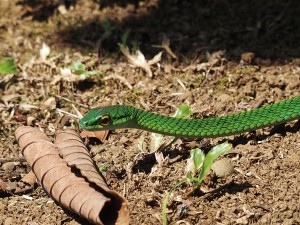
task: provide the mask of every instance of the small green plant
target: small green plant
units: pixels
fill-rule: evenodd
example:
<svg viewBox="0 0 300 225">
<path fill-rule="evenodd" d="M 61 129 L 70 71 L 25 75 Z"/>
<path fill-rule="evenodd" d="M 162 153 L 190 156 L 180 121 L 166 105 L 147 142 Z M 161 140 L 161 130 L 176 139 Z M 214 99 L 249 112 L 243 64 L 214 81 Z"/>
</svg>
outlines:
<svg viewBox="0 0 300 225">
<path fill-rule="evenodd" d="M 106 171 L 108 167 L 108 164 L 105 164 L 99 167 L 99 171 L 102 173 Z"/>
<path fill-rule="evenodd" d="M 223 143 L 218 145 L 214 147 L 205 155 L 203 151 L 199 148 L 191 150 L 190 154 L 190 158 L 188 159 L 188 163 L 187 167 L 189 172 L 187 172 L 187 179 L 176 183 L 166 195 L 164 199 L 162 209 L 162 213 L 163 225 L 167 225 L 168 224 L 166 212 L 167 205 L 169 197 L 173 191 L 177 189 L 180 186 L 185 183 L 191 183 L 195 189 L 199 187 L 201 183 L 210 170 L 213 163 L 219 156 L 228 152 L 232 148 L 232 144 L 227 143 L 229 142 L 225 142 Z"/>
<path fill-rule="evenodd" d="M 205 155 L 203 151 L 199 148 L 191 150 L 190 155 L 190 159 L 188 160 L 192 161 L 192 166 L 191 170 L 193 171 L 187 173 L 187 177 L 189 181 L 189 182 L 193 184 L 195 188 L 199 187 L 199 186 L 203 180 L 210 170 L 213 163 L 219 156 L 226 153 L 232 148 L 232 144 L 227 143 L 229 142 L 225 142 L 223 143 L 218 145 L 214 147 Z"/>
<path fill-rule="evenodd" d="M 132 52 L 137 52 L 135 51 L 139 50 L 141 43 L 140 41 L 134 40 L 132 41 L 131 42 L 132 48 Z"/>
<path fill-rule="evenodd" d="M 102 23 L 102 25 L 101 23 L 103 30 L 104 28 L 104 36 L 107 37 L 111 36 L 113 33 L 113 31 L 117 28 L 114 26 L 112 26 L 109 19 L 105 19 Z"/>
<path fill-rule="evenodd" d="M 163 225 L 167 225 L 168 224 L 167 215 L 166 216 L 167 210 L 167 206 L 169 198 L 172 192 L 178 188 L 178 187 L 184 183 L 185 183 L 185 180 L 184 180 L 180 182 L 179 182 L 173 186 L 169 192 L 168 191 L 163 201 L 162 209 L 162 213 Z"/>
<path fill-rule="evenodd" d="M 123 34 L 121 37 L 121 43 L 120 44 L 124 46 L 127 46 L 128 45 L 128 41 L 129 35 L 131 31 L 130 29 L 127 29 Z"/>
<path fill-rule="evenodd" d="M 125 31 L 121 37 L 121 43 L 119 43 L 119 45 L 124 46 L 128 46 L 129 35 L 130 35 L 131 30 L 129 29 Z M 139 50 L 141 43 L 140 41 L 136 40 L 132 40 L 131 42 L 131 46 L 132 46 L 130 50 L 134 53 L 138 50 Z"/>
<path fill-rule="evenodd" d="M 88 77 L 92 76 L 99 75 L 101 72 L 97 70 L 92 71 L 88 71 L 86 70 L 84 65 L 79 61 L 76 61 L 71 64 L 70 68 L 74 74 L 75 74 L 79 75 L 81 79 L 86 79 Z"/>
<path fill-rule="evenodd" d="M 10 57 L 8 58 L 1 58 L 0 61 L 0 74 L 13 74 L 17 73 L 17 67 L 14 61 L 14 58 Z"/>
<path fill-rule="evenodd" d="M 186 179 L 180 181 L 173 186 L 169 192 L 167 192 L 162 205 L 162 215 L 163 225 L 168 225 L 167 214 L 167 206 L 171 193 L 183 184 L 188 183 L 192 184 L 194 189 L 198 188 L 203 180 L 210 170 L 213 163 L 219 156 L 228 152 L 233 146 L 227 142 L 223 143 L 218 145 L 213 148 L 205 155 L 203 151 L 199 148 L 191 150 L 187 165 L 187 170 Z M 157 150 L 167 146 L 172 143 L 177 139 L 175 137 L 171 137 L 167 142 L 163 142 L 164 135 L 153 133 L 151 135 L 151 151 L 157 151 Z M 180 118 L 186 118 L 194 113 L 188 105 L 184 105 L 177 109 L 173 117 Z M 141 137 L 139 144 L 140 148 L 142 148 L 144 141 L 144 137 Z"/>
</svg>

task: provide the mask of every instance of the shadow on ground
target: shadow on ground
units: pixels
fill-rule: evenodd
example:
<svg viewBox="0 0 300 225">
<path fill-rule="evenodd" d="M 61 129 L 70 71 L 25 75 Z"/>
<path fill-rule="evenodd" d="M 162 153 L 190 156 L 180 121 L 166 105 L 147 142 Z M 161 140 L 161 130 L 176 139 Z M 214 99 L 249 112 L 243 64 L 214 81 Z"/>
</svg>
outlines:
<svg viewBox="0 0 300 225">
<path fill-rule="evenodd" d="M 100 14 L 92 20 L 83 22 L 75 27 L 71 26 L 61 31 L 60 34 L 64 41 L 77 47 L 82 46 L 82 40 L 95 44 L 100 41 L 100 52 L 113 52 L 118 48 L 117 44 L 126 31 L 130 30 L 129 40 L 139 43 L 142 50 L 146 55 L 159 51 L 150 45 L 161 43 L 163 36 L 170 38 L 172 50 L 178 55 L 189 57 L 205 55 L 205 53 L 226 49 L 227 57 L 238 60 L 242 52 L 253 52 L 259 57 L 274 59 L 284 59 L 292 57 L 299 57 L 300 51 L 300 3 L 296 0 L 285 1 L 275 0 L 249 1 L 245 0 L 236 1 L 230 0 L 196 0 L 186 1 L 170 0 L 158 1 L 156 5 L 149 0 L 139 4 L 121 5 L 111 4 L 102 8 Z M 110 21 L 111 33 L 107 34 L 103 28 L 103 21 L 106 19 Z"/>
</svg>

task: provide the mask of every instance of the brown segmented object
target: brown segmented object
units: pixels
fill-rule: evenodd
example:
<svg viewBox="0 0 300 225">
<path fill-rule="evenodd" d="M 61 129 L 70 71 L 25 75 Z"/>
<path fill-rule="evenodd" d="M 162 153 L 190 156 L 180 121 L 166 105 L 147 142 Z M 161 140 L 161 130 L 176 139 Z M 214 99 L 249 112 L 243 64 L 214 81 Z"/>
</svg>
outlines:
<svg viewBox="0 0 300 225">
<path fill-rule="evenodd" d="M 75 131 L 71 130 L 66 130 L 57 132 L 55 143 L 59 150 L 60 156 L 66 161 L 69 166 L 74 166 L 80 171 L 81 175 L 85 178 L 90 182 L 95 184 L 100 188 L 106 191 L 111 191 L 104 182 L 104 177 L 100 176 L 92 159 L 86 147 L 82 142 L 81 138 Z"/>
<path fill-rule="evenodd" d="M 120 195 L 114 191 L 108 188 L 104 179 L 98 172 L 86 148 L 75 131 L 70 130 L 59 132 L 54 145 L 45 134 L 36 128 L 23 126 L 16 129 L 16 136 L 23 154 L 33 171 L 45 190 L 58 204 L 67 209 L 78 214 L 84 218 L 95 224 L 129 224 L 129 214 L 127 201 Z"/>
</svg>

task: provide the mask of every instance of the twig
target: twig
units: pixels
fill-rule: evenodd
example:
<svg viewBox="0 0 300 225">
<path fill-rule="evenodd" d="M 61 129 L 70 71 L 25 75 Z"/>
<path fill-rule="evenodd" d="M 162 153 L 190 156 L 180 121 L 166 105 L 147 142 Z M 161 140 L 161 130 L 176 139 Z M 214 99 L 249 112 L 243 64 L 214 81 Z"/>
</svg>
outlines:
<svg viewBox="0 0 300 225">
<path fill-rule="evenodd" d="M 78 116 L 74 114 L 68 112 L 61 109 L 55 109 L 60 113 L 65 114 L 72 117 L 79 119 L 81 119 L 80 116 Z"/>
<path fill-rule="evenodd" d="M 76 112 L 79 117 L 82 118 L 83 116 L 80 112 L 75 106 L 76 105 L 72 104 L 72 107 Z"/>
<path fill-rule="evenodd" d="M 18 158 L 0 158 L 0 163 L 11 162 L 25 162 L 26 161 L 24 157 L 20 157 Z"/>
<path fill-rule="evenodd" d="M 171 164 L 176 162 L 181 159 L 181 155 L 179 155 L 174 158 L 168 160 L 168 163 Z"/>
<path fill-rule="evenodd" d="M 264 98 L 260 100 L 253 108 L 254 109 L 258 108 L 263 105 L 264 102 L 265 104 L 266 99 Z"/>
<path fill-rule="evenodd" d="M 177 80 L 177 81 L 184 90 L 186 90 L 186 86 L 184 85 L 180 79 L 176 78 Z"/>
</svg>

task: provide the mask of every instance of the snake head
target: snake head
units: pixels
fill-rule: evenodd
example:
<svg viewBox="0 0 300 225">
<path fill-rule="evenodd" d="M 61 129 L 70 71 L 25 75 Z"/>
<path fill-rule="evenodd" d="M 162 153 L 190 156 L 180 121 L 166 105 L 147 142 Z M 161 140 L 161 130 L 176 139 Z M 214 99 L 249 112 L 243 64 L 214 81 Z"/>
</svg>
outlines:
<svg viewBox="0 0 300 225">
<path fill-rule="evenodd" d="M 133 120 L 132 112 L 129 110 L 133 110 L 133 108 L 125 106 L 120 105 L 117 105 L 113 106 L 108 106 L 100 108 L 94 108 L 89 111 L 88 112 L 79 122 L 79 124 L 83 129 L 91 131 L 109 130 L 113 130 L 118 128 L 122 128 L 131 127 L 130 125 L 132 120 Z"/>
</svg>

